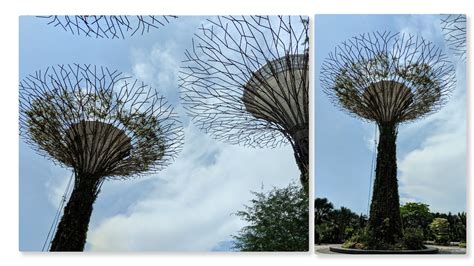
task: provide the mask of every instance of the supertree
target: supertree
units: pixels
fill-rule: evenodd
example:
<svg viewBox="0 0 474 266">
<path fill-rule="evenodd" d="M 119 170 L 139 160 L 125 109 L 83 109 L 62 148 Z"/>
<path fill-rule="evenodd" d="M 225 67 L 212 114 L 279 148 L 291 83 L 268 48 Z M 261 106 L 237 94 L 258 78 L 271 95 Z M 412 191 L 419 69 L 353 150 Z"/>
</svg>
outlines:
<svg viewBox="0 0 474 266">
<path fill-rule="evenodd" d="M 184 106 L 196 125 L 217 139 L 228 143 L 254 147 L 276 147 L 289 142 L 292 146 L 297 163 L 301 173 L 301 182 L 306 191 L 308 190 L 308 97 L 309 77 L 308 72 L 309 56 L 308 17 L 260 16 L 224 16 L 211 20 L 201 26 L 193 41 L 193 49 L 185 51 L 185 65 L 180 73 L 181 98 Z"/>
<path fill-rule="evenodd" d="M 451 14 L 447 15 L 441 15 L 441 25 L 443 34 L 446 41 L 449 47 L 455 55 L 459 56 L 462 61 L 465 61 L 467 56 L 466 55 L 467 48 L 466 43 L 466 15 L 462 14 Z"/>
<path fill-rule="evenodd" d="M 125 16 L 121 15 L 117 16 L 93 15 L 77 15 L 75 16 L 39 16 L 39 18 L 43 18 L 48 20 L 47 24 L 52 26 L 61 28 L 67 32 L 71 32 L 72 34 L 83 35 L 94 38 L 117 39 L 115 38 L 123 39 L 138 34 L 143 34 L 148 32 L 153 29 L 163 27 L 169 23 L 171 19 L 177 18 L 174 16 Z"/>
<path fill-rule="evenodd" d="M 404 34 L 385 32 L 376 32 L 357 36 L 344 42 L 335 48 L 324 61 L 321 68 L 320 77 L 321 85 L 334 104 L 343 110 L 363 120 L 376 122 L 379 130 L 379 140 L 377 149 L 376 172 L 370 209 L 369 228 L 377 238 L 385 243 L 394 243 L 402 236 L 397 175 L 396 148 L 396 141 L 399 124 L 414 120 L 435 112 L 441 108 L 448 98 L 455 85 L 455 75 L 454 68 L 440 48 L 420 37 Z"/>
<path fill-rule="evenodd" d="M 35 151 L 63 167 L 72 168 L 74 176 L 74 186 L 51 245 L 50 251 L 82 251 L 85 245 L 87 230 L 93 207 L 101 186 L 105 180 L 123 180 L 162 170 L 174 160 L 181 149 L 183 138 L 182 127 L 177 115 L 173 109 L 157 91 L 142 83 L 117 71 L 112 71 L 105 67 L 73 64 L 52 66 L 43 71 L 38 71 L 24 78 L 20 83 L 20 135 Z"/>
</svg>

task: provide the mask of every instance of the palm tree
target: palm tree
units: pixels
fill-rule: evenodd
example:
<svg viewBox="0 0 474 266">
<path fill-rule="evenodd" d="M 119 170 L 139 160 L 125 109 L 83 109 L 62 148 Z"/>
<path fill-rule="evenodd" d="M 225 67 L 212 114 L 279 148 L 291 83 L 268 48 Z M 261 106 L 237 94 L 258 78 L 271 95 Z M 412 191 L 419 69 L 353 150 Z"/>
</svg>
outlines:
<svg viewBox="0 0 474 266">
<path fill-rule="evenodd" d="M 319 234 L 319 225 L 329 220 L 329 217 L 333 210 L 333 203 L 329 202 L 327 198 L 316 198 L 314 202 L 314 206 L 315 228 L 315 241 L 319 244 L 321 244 L 321 238 Z"/>
</svg>

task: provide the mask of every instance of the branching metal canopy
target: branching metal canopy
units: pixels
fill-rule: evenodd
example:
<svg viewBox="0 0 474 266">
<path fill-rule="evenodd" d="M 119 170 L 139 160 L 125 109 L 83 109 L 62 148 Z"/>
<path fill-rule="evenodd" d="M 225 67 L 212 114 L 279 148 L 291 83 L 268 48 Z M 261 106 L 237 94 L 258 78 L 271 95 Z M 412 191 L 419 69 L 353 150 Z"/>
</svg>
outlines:
<svg viewBox="0 0 474 266">
<path fill-rule="evenodd" d="M 207 22 L 201 26 L 193 41 L 193 49 L 185 53 L 186 59 L 180 75 L 181 98 L 185 107 L 196 125 L 217 139 L 228 143 L 254 147 L 275 147 L 287 142 L 291 135 L 300 130 L 308 130 L 308 89 L 309 85 L 308 66 L 309 59 L 308 18 L 292 16 L 244 16 L 240 17 L 224 16 Z"/>
<path fill-rule="evenodd" d="M 91 65 L 54 65 L 53 66 L 28 76 L 20 82 L 20 135 L 39 153 L 62 165 L 73 168 L 81 176 L 106 177 L 116 179 L 124 179 L 128 177 L 160 170 L 169 164 L 177 155 L 181 149 L 183 138 L 182 126 L 174 110 L 157 91 L 139 81 L 126 76 L 117 71 L 112 71 L 105 67 L 98 67 Z"/>
<path fill-rule="evenodd" d="M 123 39 L 138 34 L 143 35 L 151 30 L 163 27 L 169 23 L 171 19 L 177 18 L 174 16 L 125 16 L 121 15 L 117 16 L 93 15 L 77 15 L 75 16 L 41 16 L 39 17 L 49 20 L 47 24 L 56 27 L 61 28 L 67 32 L 77 35 L 82 35 L 94 38 L 115 39 Z"/>
<path fill-rule="evenodd" d="M 441 20 L 441 24 L 444 37 L 449 47 L 455 54 L 461 58 L 461 60 L 465 62 L 467 58 L 466 51 L 467 51 L 466 40 L 466 15 L 462 14 L 452 14 L 448 15 L 442 15 Z"/>
<path fill-rule="evenodd" d="M 450 93 L 455 88 L 455 70 L 453 65 L 439 48 L 423 38 L 405 34 L 385 32 L 377 32 L 369 34 L 363 34 L 339 44 L 322 64 L 320 81 L 325 92 L 338 107 L 360 118 L 370 121 L 400 123 L 416 119 L 436 111 L 445 103 Z"/>
</svg>

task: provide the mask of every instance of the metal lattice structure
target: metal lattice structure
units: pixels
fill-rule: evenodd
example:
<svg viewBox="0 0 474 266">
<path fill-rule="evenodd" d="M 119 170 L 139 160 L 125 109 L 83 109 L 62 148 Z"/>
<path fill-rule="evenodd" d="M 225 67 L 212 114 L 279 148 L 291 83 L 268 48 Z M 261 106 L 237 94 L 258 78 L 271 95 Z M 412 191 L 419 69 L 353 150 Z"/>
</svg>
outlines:
<svg viewBox="0 0 474 266">
<path fill-rule="evenodd" d="M 125 16 L 121 15 L 115 16 L 95 15 L 83 16 L 78 15 L 74 16 L 41 16 L 38 18 L 43 18 L 48 20 L 47 24 L 60 28 L 75 35 L 82 35 L 94 38 L 115 39 L 124 39 L 138 34 L 142 35 L 149 32 L 151 30 L 163 27 L 170 23 L 171 20 L 176 18 L 176 16 Z"/>
<path fill-rule="evenodd" d="M 440 48 L 436 47 L 431 43 L 419 37 L 389 32 L 364 34 L 346 41 L 337 47 L 323 63 L 320 80 L 325 92 L 335 105 L 361 119 L 378 122 L 391 121 L 402 123 L 422 117 L 437 111 L 445 104 L 450 93 L 455 88 L 455 78 L 454 67 Z"/>
<path fill-rule="evenodd" d="M 68 250 L 73 251 L 83 250 L 89 220 L 92 210 L 92 205 L 99 192 L 102 182 L 107 179 L 122 180 L 159 171 L 171 163 L 180 152 L 183 142 L 183 133 L 181 123 L 173 109 L 157 91 L 139 81 L 107 68 L 90 65 L 76 65 L 53 66 L 28 76 L 20 82 L 20 134 L 24 140 L 28 144 L 41 155 L 64 167 L 72 168 L 74 172 L 74 189 L 65 210 L 51 247 L 52 251 Z"/>
<path fill-rule="evenodd" d="M 186 50 L 184 64 L 180 76 L 181 98 L 188 113 L 193 119 L 194 124 L 220 141 L 251 147 L 277 147 L 289 142 L 293 147 L 298 165 L 302 173 L 306 174 L 306 181 L 302 182 L 307 187 L 308 155 L 308 97 L 309 77 L 308 73 L 309 55 L 308 18 L 304 17 L 262 16 L 225 16 L 210 20 L 200 28 L 193 41 L 193 50 Z"/>
<path fill-rule="evenodd" d="M 323 63 L 321 68 L 320 79 L 322 87 L 334 104 L 350 114 L 367 121 L 375 121 L 379 129 L 379 141 L 377 152 L 376 174 L 370 211 L 369 226 L 379 242 L 393 244 L 402 236 L 399 206 L 396 154 L 396 140 L 399 124 L 417 119 L 437 111 L 446 103 L 451 92 L 455 87 L 455 71 L 454 67 L 442 50 L 423 38 L 404 34 L 385 32 L 375 32 L 354 37 L 337 46 Z"/>
<path fill-rule="evenodd" d="M 467 53 L 466 38 L 466 15 L 462 14 L 451 14 L 447 15 L 441 15 L 441 25 L 443 34 L 446 41 L 449 47 L 453 52 L 456 55 L 464 62 L 465 62 L 467 58 L 466 51 Z"/>
</svg>

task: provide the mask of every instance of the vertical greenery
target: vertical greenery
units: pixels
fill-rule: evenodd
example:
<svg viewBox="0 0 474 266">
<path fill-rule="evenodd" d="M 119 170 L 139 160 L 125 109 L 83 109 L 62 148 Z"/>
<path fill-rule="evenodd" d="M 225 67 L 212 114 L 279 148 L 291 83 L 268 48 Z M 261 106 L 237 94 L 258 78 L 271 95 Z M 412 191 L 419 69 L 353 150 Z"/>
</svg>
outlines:
<svg viewBox="0 0 474 266">
<path fill-rule="evenodd" d="M 396 124 L 391 122 L 379 123 L 379 132 L 380 132 L 377 156 L 376 171 L 376 176 L 374 184 L 373 193 L 370 209 L 369 224 L 369 230 L 371 230 L 372 234 L 378 241 L 389 244 L 394 244 L 402 238 L 402 226 L 400 212 L 397 175 L 396 148 L 396 143 L 397 131 Z"/>
<path fill-rule="evenodd" d="M 80 181 L 75 184 L 69 200 L 64 210 L 64 212 L 51 245 L 50 251 L 83 251 L 86 241 L 88 227 L 93 208 L 93 204 L 95 201 L 99 192 L 100 179 L 88 176 L 76 177 L 76 179 Z"/>
<path fill-rule="evenodd" d="M 309 218 L 308 197 L 302 188 L 294 184 L 291 184 L 284 188 L 275 188 L 266 193 L 260 192 L 253 192 L 255 197 L 250 201 L 250 204 L 245 206 L 245 209 L 235 214 L 245 221 L 249 224 L 244 227 L 234 236 L 234 248 L 243 251 L 307 251 L 309 247 Z"/>
</svg>

